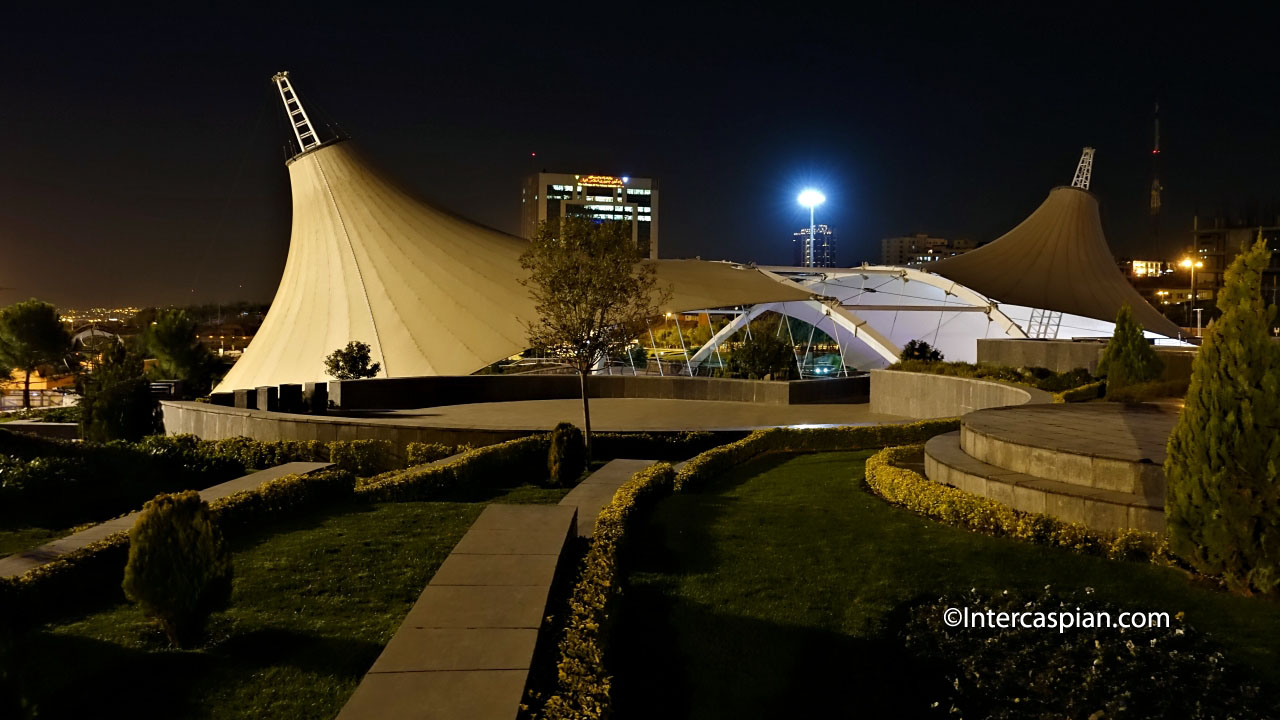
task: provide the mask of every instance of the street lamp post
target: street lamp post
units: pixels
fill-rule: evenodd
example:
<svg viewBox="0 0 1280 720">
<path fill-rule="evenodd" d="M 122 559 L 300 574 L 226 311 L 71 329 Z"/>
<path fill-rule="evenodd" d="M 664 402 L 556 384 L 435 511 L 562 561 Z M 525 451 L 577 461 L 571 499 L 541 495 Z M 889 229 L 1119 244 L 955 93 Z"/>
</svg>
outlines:
<svg viewBox="0 0 1280 720">
<path fill-rule="evenodd" d="M 1203 266 L 1203 262 L 1187 257 L 1180 262 L 1181 266 L 1190 270 L 1190 300 L 1189 311 L 1187 315 L 1187 321 L 1189 326 L 1191 313 L 1196 311 L 1196 303 L 1197 297 L 1195 277 L 1196 269 Z"/>
<path fill-rule="evenodd" d="M 807 250 L 808 259 L 807 266 L 811 267 L 815 266 L 814 258 L 815 242 L 815 217 L 814 210 L 816 206 L 825 202 L 825 196 L 820 192 L 814 189 L 806 189 L 800 193 L 797 199 L 800 204 L 809 208 L 810 212 L 810 231 Z"/>
</svg>

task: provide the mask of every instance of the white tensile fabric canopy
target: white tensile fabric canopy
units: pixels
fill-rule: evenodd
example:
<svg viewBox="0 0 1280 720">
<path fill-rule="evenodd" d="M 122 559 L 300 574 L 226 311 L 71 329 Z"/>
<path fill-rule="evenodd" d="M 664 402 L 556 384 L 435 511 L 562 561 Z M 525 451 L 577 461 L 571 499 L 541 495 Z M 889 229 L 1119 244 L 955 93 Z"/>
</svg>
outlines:
<svg viewBox="0 0 1280 720">
<path fill-rule="evenodd" d="M 526 323 L 536 319 L 533 303 L 520 280 L 528 275 L 518 263 L 527 242 L 438 209 L 412 196 L 366 164 L 349 141 L 331 143 L 296 157 L 289 165 L 293 202 L 293 223 L 287 263 L 278 290 L 260 331 L 215 391 L 326 380 L 323 357 L 354 339 L 370 344 L 372 359 L 382 364 L 380 377 L 468 374 L 526 348 Z M 718 307 L 811 299 L 813 293 L 745 266 L 692 260 L 656 260 L 659 285 L 672 287 L 673 297 L 661 310 L 673 312 Z"/>
<path fill-rule="evenodd" d="M 1103 232 L 1096 198 L 1090 192 L 1074 187 L 1056 187 L 1032 214 L 1003 236 L 978 249 L 928 265 L 928 270 L 972 289 L 1004 305 L 1045 309 L 1113 323 L 1121 306 L 1127 304 L 1144 329 L 1173 338 L 1179 336 L 1179 328 L 1143 299 L 1118 269 Z"/>
</svg>

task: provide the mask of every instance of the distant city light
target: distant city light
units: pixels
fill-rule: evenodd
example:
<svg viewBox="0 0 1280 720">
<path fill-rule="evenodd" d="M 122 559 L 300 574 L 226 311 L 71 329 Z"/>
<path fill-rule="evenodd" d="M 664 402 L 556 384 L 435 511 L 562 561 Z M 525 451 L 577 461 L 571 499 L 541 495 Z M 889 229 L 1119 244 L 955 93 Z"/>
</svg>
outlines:
<svg viewBox="0 0 1280 720">
<path fill-rule="evenodd" d="M 812 208 L 825 202 L 825 195 L 817 190 L 813 189 L 806 189 L 800 193 L 797 199 L 800 204 L 807 207 Z"/>
</svg>

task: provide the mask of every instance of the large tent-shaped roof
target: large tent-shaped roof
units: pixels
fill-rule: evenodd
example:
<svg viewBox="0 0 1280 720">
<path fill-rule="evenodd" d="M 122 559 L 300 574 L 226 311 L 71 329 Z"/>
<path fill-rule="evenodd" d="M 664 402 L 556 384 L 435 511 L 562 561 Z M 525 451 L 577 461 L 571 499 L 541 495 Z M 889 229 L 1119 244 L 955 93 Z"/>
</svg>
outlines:
<svg viewBox="0 0 1280 720">
<path fill-rule="evenodd" d="M 1115 262 L 1103 232 L 1096 198 L 1090 192 L 1074 187 L 1057 187 L 1028 218 L 1001 237 L 976 250 L 932 264 L 928 269 L 1001 303 L 1062 312 L 1112 322 L 1122 305 L 1128 304 L 1145 330 L 1176 338 L 1180 329 L 1145 301 L 1124 277 Z"/>
<path fill-rule="evenodd" d="M 371 344 L 372 359 L 382 364 L 381 377 L 468 374 L 526 348 L 526 323 L 537 318 L 527 289 L 518 282 L 527 275 L 518 262 L 527 242 L 467 220 L 419 200 L 371 168 L 347 141 L 327 144 L 296 157 L 289 165 L 293 202 L 293 222 L 289 252 L 280 286 L 259 332 L 219 386 L 217 391 L 326 380 L 323 357 L 354 339 Z M 791 283 L 780 282 L 755 269 L 723 263 L 682 260 L 654 261 L 660 286 L 671 286 L 674 295 L 662 310 L 672 312 L 768 302 L 808 300 L 813 294 Z"/>
</svg>

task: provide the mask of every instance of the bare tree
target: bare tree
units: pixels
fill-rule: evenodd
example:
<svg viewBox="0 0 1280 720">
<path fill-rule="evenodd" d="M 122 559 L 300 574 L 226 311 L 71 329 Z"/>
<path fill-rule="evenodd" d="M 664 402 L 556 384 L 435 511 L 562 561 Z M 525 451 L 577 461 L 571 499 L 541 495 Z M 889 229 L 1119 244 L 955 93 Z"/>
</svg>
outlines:
<svg viewBox="0 0 1280 720">
<path fill-rule="evenodd" d="M 542 223 L 521 259 L 521 266 L 531 273 L 523 282 L 535 303 L 539 319 L 527 325 L 529 346 L 543 347 L 572 366 L 579 373 L 583 408 L 585 446 L 590 458 L 591 432 L 587 377 L 598 363 L 624 350 L 634 339 L 642 335 L 672 294 L 669 288 L 657 288 L 654 265 L 642 262 L 628 225 L 616 222 L 598 223 L 582 218 L 567 217 Z"/>
</svg>

